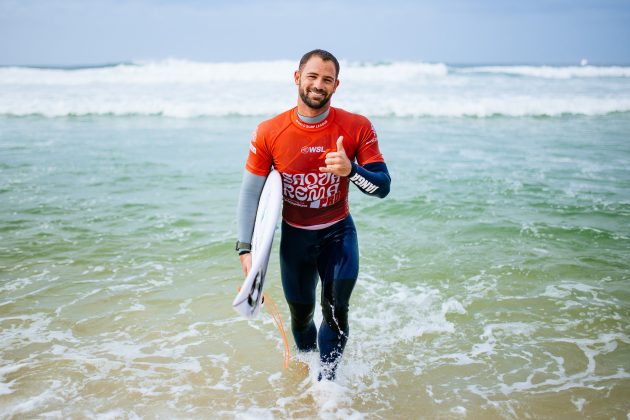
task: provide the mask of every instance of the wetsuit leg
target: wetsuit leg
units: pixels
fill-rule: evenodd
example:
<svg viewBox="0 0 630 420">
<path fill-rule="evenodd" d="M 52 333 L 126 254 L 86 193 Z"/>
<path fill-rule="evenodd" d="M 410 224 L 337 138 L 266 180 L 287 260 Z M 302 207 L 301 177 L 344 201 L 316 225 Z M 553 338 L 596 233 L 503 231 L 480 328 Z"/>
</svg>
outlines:
<svg viewBox="0 0 630 420">
<path fill-rule="evenodd" d="M 322 282 L 321 305 L 324 318 L 319 329 L 318 340 L 322 365 L 322 371 L 320 377 L 331 380 L 335 379 L 335 373 L 349 336 L 348 313 L 350 297 L 358 276 L 359 264 L 358 244 L 356 230 L 352 219 L 349 215 L 345 220 L 331 227 L 329 232 L 326 232 L 320 243 L 322 248 L 318 258 L 318 271 Z"/>
<path fill-rule="evenodd" d="M 293 227 L 283 222 L 280 249 L 280 255 L 281 275 L 284 293 L 291 313 L 291 328 L 298 349 L 302 351 L 317 350 L 317 330 L 313 320 L 315 305 L 315 292 L 317 284 L 317 272 L 316 261 L 314 257 L 312 237 L 314 233 Z"/>
<path fill-rule="evenodd" d="M 283 222 L 280 249 L 280 258 L 283 288 L 291 312 L 292 330 L 298 349 L 305 351 L 316 349 L 319 344 L 322 367 L 320 378 L 333 379 L 349 335 L 348 318 L 349 300 L 358 275 L 358 245 L 356 231 L 352 218 L 348 217 L 328 228 L 312 231 L 293 227 Z M 316 289 L 318 274 L 322 281 L 321 300 L 323 319 L 318 333 L 313 321 Z"/>
</svg>

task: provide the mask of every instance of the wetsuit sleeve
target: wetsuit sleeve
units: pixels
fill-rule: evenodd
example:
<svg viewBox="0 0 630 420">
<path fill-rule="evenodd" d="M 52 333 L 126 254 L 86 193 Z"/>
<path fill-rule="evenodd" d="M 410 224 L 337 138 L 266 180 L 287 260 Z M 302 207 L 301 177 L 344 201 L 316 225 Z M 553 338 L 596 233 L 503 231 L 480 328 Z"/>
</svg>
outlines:
<svg viewBox="0 0 630 420">
<path fill-rule="evenodd" d="M 237 233 L 239 242 L 251 243 L 259 199 L 263 189 L 266 180 L 266 176 L 259 176 L 245 170 L 243 176 L 237 208 Z"/>
<path fill-rule="evenodd" d="M 348 177 L 360 190 L 366 194 L 383 198 L 387 196 L 390 190 L 391 178 L 384 162 L 377 162 L 369 163 L 363 166 L 359 166 L 358 164 L 353 162 L 352 165 L 352 169 Z"/>
</svg>

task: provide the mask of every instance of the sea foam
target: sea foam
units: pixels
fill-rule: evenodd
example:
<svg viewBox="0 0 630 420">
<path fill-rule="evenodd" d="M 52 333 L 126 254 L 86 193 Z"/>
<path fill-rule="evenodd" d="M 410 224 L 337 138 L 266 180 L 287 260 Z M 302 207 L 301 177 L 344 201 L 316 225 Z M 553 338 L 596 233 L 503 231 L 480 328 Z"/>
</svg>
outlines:
<svg viewBox="0 0 630 420">
<path fill-rule="evenodd" d="M 292 76 L 297 64 L 287 60 L 231 63 L 227 62 L 209 63 L 171 59 L 162 61 L 130 63 L 104 67 L 71 69 L 11 67 L 0 68 L 0 115 L 56 117 L 90 115 L 157 115 L 180 118 L 188 118 L 239 115 L 273 115 L 294 106 L 296 94 Z M 421 117 L 426 116 L 452 117 L 523 116 L 597 115 L 630 111 L 630 67 L 616 66 L 601 67 L 595 66 L 450 66 L 445 64 L 404 61 L 377 63 L 341 61 L 340 85 L 333 102 L 336 106 L 371 116 Z"/>
</svg>

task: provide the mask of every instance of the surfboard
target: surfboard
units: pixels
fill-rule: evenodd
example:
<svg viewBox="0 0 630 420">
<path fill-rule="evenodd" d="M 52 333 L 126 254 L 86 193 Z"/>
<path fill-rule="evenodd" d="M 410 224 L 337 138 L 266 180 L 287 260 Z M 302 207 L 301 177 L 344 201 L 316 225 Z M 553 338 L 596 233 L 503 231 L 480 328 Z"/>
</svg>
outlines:
<svg viewBox="0 0 630 420">
<path fill-rule="evenodd" d="M 282 202 L 282 181 L 278 172 L 273 169 L 268 176 L 261 194 L 257 210 L 252 240 L 252 266 L 232 304 L 235 310 L 247 319 L 252 319 L 256 317 L 261 307 L 264 283 L 274 237 L 280 214 Z"/>
</svg>

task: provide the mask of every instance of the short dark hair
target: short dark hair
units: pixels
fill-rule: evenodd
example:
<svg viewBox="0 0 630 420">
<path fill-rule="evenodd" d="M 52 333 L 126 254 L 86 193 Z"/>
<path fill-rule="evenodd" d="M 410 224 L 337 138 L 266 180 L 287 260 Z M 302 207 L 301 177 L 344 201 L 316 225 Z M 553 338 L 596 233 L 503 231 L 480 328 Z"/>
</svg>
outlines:
<svg viewBox="0 0 630 420">
<path fill-rule="evenodd" d="M 332 61 L 335 66 L 336 70 L 336 77 L 338 77 L 340 69 L 339 63 L 335 56 L 329 52 L 325 50 L 319 49 L 314 50 L 310 51 L 303 55 L 299 63 L 299 70 L 301 71 L 306 63 L 314 56 L 320 57 L 323 61 Z"/>
</svg>

